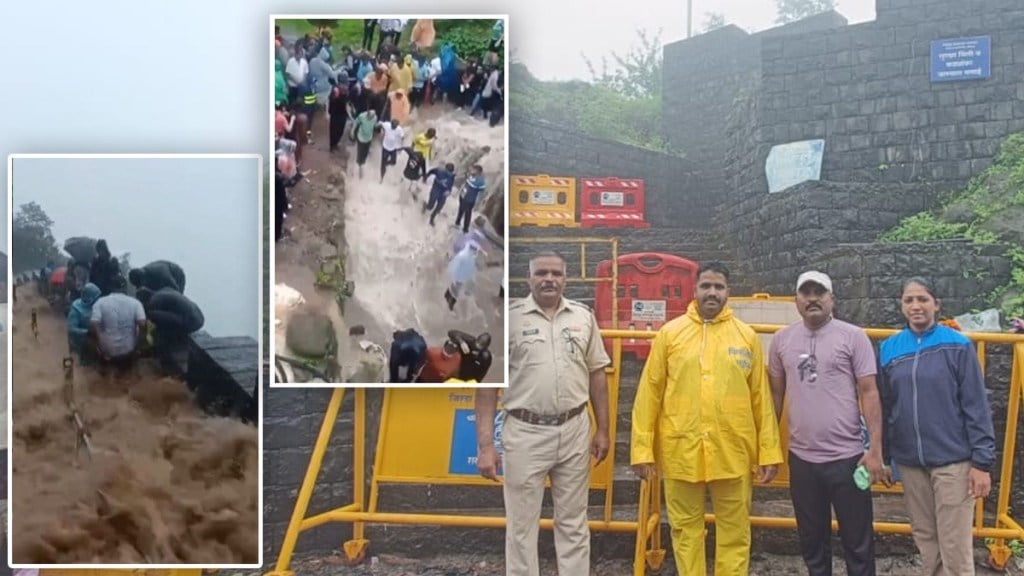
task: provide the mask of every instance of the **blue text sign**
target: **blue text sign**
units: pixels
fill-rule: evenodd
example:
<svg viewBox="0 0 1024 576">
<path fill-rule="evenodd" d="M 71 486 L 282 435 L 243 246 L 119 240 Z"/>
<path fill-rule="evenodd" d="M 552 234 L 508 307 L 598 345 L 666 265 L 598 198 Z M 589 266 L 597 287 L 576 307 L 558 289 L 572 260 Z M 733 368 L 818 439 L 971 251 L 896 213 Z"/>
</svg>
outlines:
<svg viewBox="0 0 1024 576">
<path fill-rule="evenodd" d="M 470 409 L 456 409 L 454 417 L 452 441 L 449 464 L 449 474 L 458 475 L 475 475 L 479 474 L 477 466 L 477 440 L 475 411 Z M 495 430 L 494 437 L 496 450 L 500 456 L 503 452 L 501 441 L 501 435 L 505 413 L 498 409 L 495 418 Z M 499 476 L 503 473 L 499 464 Z"/>
<path fill-rule="evenodd" d="M 966 81 L 988 79 L 991 75 L 991 36 L 986 36 L 936 40 L 931 42 L 931 82 Z"/>
</svg>

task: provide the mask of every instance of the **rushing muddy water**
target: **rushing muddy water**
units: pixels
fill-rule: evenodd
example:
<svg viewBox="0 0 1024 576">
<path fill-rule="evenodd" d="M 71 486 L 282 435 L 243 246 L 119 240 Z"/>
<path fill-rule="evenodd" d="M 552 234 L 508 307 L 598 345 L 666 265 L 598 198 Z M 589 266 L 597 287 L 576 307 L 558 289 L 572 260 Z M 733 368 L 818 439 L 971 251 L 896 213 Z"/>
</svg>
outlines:
<svg viewBox="0 0 1024 576">
<path fill-rule="evenodd" d="M 432 346 L 441 344 L 450 329 L 459 329 L 474 334 L 489 331 L 493 338 L 491 348 L 496 355 L 487 381 L 502 381 L 504 366 L 504 332 L 504 300 L 497 297 L 504 273 L 502 248 L 488 246 L 487 260 L 502 263 L 499 267 L 486 268 L 480 256 L 475 288 L 456 304 L 454 311 L 448 309 L 444 297 L 448 282 L 447 268 L 453 243 L 462 231 L 453 227 L 458 206 L 457 190 L 448 200 L 433 227 L 421 208 L 429 193 L 430 184 L 417 184 L 413 193 L 401 173 L 408 156 L 400 152 L 397 166 L 390 166 L 383 183 L 379 182 L 380 146 L 375 146 L 364 168 L 364 179 L 358 179 L 350 163 L 345 206 L 345 230 L 348 249 L 348 271 L 357 288 L 352 300 L 346 307 L 346 316 L 369 325 L 377 325 L 387 337 L 393 329 L 416 328 Z M 461 178 L 468 169 L 466 160 L 485 146 L 491 149 L 477 161 L 483 168 L 490 193 L 496 181 L 503 181 L 505 166 L 504 126 L 493 127 L 461 110 L 449 110 L 422 120 L 413 119 L 406 134 L 417 134 L 433 126 L 437 131 L 436 152 L 428 167 L 454 162 Z M 485 203 L 481 197 L 474 212 L 474 218 Z"/>
<path fill-rule="evenodd" d="M 68 350 L 64 321 L 30 286 L 24 286 L 14 307 L 13 338 L 14 371 L 11 455 L 13 462 L 13 495 L 9 506 L 15 563 L 178 563 L 211 564 L 257 563 L 258 557 L 258 429 L 234 420 L 207 417 L 195 406 L 183 381 L 160 377 L 152 367 L 142 362 L 137 377 L 104 378 L 90 368 L 74 368 L 74 399 L 91 438 L 92 453 L 76 446 L 78 437 L 65 401 L 63 360 Z M 31 308 L 37 308 L 39 334 L 37 341 L 30 327 Z"/>
</svg>

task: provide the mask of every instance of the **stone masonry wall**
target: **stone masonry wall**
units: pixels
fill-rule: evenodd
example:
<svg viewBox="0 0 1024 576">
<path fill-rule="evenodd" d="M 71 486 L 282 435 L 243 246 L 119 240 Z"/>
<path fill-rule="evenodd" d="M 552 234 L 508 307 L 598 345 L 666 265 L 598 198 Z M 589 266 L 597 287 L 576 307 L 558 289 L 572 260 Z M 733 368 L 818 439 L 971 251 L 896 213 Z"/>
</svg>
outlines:
<svg viewBox="0 0 1024 576">
<path fill-rule="evenodd" d="M 817 30 L 829 30 L 847 25 L 847 20 L 837 13 L 831 11 L 751 35 L 732 24 L 688 39 L 664 45 L 662 114 L 668 141 L 699 166 L 701 180 L 709 181 L 713 187 L 725 192 L 724 182 L 730 174 L 722 160 L 730 153 L 725 128 L 733 107 L 738 100 L 756 95 L 761 75 L 761 45 L 764 39 L 797 34 Z"/>
<path fill-rule="evenodd" d="M 883 10 L 877 21 L 835 30 L 766 40 L 762 43 L 761 122 L 766 145 L 813 138 L 826 138 L 822 177 L 827 180 L 869 182 L 873 181 L 906 182 L 922 180 L 960 185 L 986 167 L 994 156 L 999 142 L 1010 133 L 1024 129 L 1024 4 L 1014 0 L 990 0 L 982 11 L 971 3 L 917 0 L 907 11 Z M 930 42 L 938 38 L 992 35 L 992 77 L 981 81 L 930 83 Z"/>
<path fill-rule="evenodd" d="M 663 115 L 671 142 L 701 167 L 699 179 L 715 181 L 722 193 L 760 194 L 767 190 L 763 165 L 771 146 L 797 140 L 825 138 L 822 180 L 858 182 L 935 182 L 946 188 L 958 187 L 989 165 L 1000 140 L 1010 133 L 1024 130 L 1024 5 L 1016 0 L 990 0 L 983 5 L 955 0 L 878 0 L 877 20 L 848 27 L 842 19 L 821 15 L 813 24 L 796 23 L 749 36 L 733 26 L 665 46 Z M 931 40 L 976 35 L 992 36 L 992 75 L 984 81 L 930 83 L 929 76 Z M 739 120 L 747 130 L 734 137 L 727 128 L 739 103 L 755 99 L 757 114 Z"/>
<path fill-rule="evenodd" d="M 839 243 L 872 242 L 880 232 L 895 226 L 902 218 L 927 208 L 934 202 L 935 194 L 928 185 L 874 184 L 841 184 L 830 182 L 805 182 L 780 193 L 751 196 L 739 200 L 722 211 L 717 226 L 735 261 L 740 264 L 738 276 L 759 289 L 774 294 L 792 294 L 794 280 L 804 268 Z"/>
<path fill-rule="evenodd" d="M 714 213 L 717 199 L 710 185 L 698 178 L 698 167 L 690 160 L 622 144 L 598 139 L 543 122 L 511 117 L 509 128 L 511 174 L 522 175 L 543 174 L 575 178 L 592 177 L 641 178 L 645 180 L 646 194 L 646 218 L 653 226 L 700 229 Z M 579 183 L 577 183 L 577 199 L 579 194 Z"/>
<path fill-rule="evenodd" d="M 832 277 L 837 297 L 837 314 L 859 324 L 880 327 L 898 327 L 905 323 L 900 309 L 899 298 L 904 280 L 914 276 L 920 276 L 932 282 L 940 299 L 943 316 L 954 316 L 986 307 L 985 296 L 997 287 L 1006 283 L 1010 276 L 1010 263 L 1003 255 L 1005 248 L 1001 246 L 976 246 L 967 241 L 882 244 L 841 244 L 825 252 L 808 264 L 827 273 Z"/>
</svg>

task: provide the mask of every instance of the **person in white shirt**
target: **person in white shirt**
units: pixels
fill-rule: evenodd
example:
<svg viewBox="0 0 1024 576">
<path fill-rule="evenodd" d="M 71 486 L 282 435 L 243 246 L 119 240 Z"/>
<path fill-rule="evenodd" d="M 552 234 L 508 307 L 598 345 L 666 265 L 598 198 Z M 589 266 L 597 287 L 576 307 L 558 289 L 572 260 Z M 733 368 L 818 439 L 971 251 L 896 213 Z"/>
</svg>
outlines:
<svg viewBox="0 0 1024 576">
<path fill-rule="evenodd" d="M 289 104 L 294 103 L 298 97 L 299 87 L 303 85 L 309 72 L 309 64 L 305 57 L 303 48 L 297 44 L 293 48 L 293 56 L 288 60 L 285 70 L 285 75 L 289 93 Z"/>
<path fill-rule="evenodd" d="M 490 68 L 485 84 L 480 95 L 481 96 L 479 106 L 483 114 L 484 120 L 488 120 L 497 95 L 499 74 L 498 68 Z M 471 116 L 475 116 L 476 107 L 471 110 Z"/>
<path fill-rule="evenodd" d="M 379 123 L 383 130 L 383 135 L 381 162 L 381 183 L 383 183 L 384 177 L 388 166 L 397 164 L 397 154 L 400 149 L 404 147 L 405 132 L 397 120 L 390 120 L 392 121 Z"/>
<path fill-rule="evenodd" d="M 126 284 L 124 278 L 119 276 L 113 292 L 98 299 L 93 305 L 90 321 L 90 327 L 96 339 L 101 368 L 112 365 L 121 371 L 133 366 L 137 353 L 144 338 L 146 323 L 145 311 L 140 301 L 125 294 Z"/>
<path fill-rule="evenodd" d="M 385 42 L 385 39 L 390 39 L 392 45 L 398 48 L 400 37 L 406 21 L 399 19 L 381 19 L 379 23 L 380 35 L 377 50 L 379 54 L 381 47 Z"/>
</svg>

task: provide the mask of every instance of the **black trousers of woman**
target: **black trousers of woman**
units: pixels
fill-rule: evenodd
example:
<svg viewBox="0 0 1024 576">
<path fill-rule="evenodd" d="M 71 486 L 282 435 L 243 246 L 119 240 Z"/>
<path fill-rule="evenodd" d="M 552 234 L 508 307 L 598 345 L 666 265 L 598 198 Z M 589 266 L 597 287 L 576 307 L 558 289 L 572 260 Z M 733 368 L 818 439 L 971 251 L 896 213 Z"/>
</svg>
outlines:
<svg viewBox="0 0 1024 576">
<path fill-rule="evenodd" d="M 366 50 L 370 50 L 373 40 L 374 33 L 377 26 L 377 19 L 363 19 L 364 25 L 362 44 L 362 48 Z"/>
<path fill-rule="evenodd" d="M 344 135 L 348 118 L 346 113 L 336 113 L 331 113 L 330 120 L 330 139 L 329 143 L 331 152 L 337 149 L 339 143 Z"/>
</svg>

